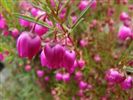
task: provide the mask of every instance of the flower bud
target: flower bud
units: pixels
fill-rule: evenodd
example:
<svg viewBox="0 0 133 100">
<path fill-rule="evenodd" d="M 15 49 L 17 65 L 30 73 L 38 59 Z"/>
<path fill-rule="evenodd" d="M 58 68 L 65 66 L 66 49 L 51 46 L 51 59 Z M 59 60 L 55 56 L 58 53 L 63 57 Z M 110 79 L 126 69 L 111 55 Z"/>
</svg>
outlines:
<svg viewBox="0 0 133 100">
<path fill-rule="evenodd" d="M 31 71 L 31 66 L 30 65 L 26 65 L 25 68 L 26 73 L 27 72 Z"/>
<path fill-rule="evenodd" d="M 37 72 L 36 73 L 39 78 L 43 77 L 44 75 L 44 71 L 42 70 L 37 70 Z"/>
<path fill-rule="evenodd" d="M 58 72 L 58 74 L 57 72 L 55 77 L 57 81 L 61 81 L 63 79 L 63 75 L 62 74 Z"/>
</svg>

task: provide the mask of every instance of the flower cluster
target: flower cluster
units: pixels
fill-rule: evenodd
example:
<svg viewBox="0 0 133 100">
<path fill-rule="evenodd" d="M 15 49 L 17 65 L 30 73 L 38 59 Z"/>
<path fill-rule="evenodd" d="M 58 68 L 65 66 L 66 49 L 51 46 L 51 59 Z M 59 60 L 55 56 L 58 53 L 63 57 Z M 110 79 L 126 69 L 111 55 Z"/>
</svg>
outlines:
<svg viewBox="0 0 133 100">
<path fill-rule="evenodd" d="M 106 75 L 105 78 L 107 81 L 109 86 L 115 86 L 113 85 L 118 84 L 122 87 L 121 88 L 125 90 L 133 88 L 133 77 L 129 76 L 124 76 L 124 74 L 119 72 L 118 70 L 114 69 L 108 69 L 110 70 L 106 71 Z"/>
</svg>

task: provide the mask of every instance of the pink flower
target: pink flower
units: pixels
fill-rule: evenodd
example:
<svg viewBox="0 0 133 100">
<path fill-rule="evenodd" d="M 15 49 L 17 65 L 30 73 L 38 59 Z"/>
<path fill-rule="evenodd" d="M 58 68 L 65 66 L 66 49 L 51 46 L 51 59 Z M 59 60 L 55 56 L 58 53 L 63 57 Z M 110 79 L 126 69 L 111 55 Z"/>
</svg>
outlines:
<svg viewBox="0 0 133 100">
<path fill-rule="evenodd" d="M 6 21 L 4 18 L 0 18 L 0 29 L 2 29 L 6 28 L 6 24 L 7 26 Z"/>
<path fill-rule="evenodd" d="M 63 19 L 65 18 L 66 12 L 66 8 L 65 8 L 63 9 L 62 9 L 61 13 L 59 15 L 60 18 Z"/>
<path fill-rule="evenodd" d="M 81 0 L 78 7 L 80 11 L 81 9 L 81 11 L 85 10 L 89 3 L 89 1 L 85 0 Z"/>
<path fill-rule="evenodd" d="M 73 24 L 76 23 L 77 20 L 77 16 L 72 16 L 72 22 Z"/>
<path fill-rule="evenodd" d="M 41 42 L 40 37 L 35 35 L 33 36 L 30 35 L 33 33 L 28 32 L 24 31 L 26 32 L 22 32 L 17 41 L 17 49 L 19 56 L 23 58 L 24 57 L 28 57 L 30 59 L 34 56 L 39 52 L 41 46 Z"/>
<path fill-rule="evenodd" d="M 20 25 L 24 27 L 29 27 L 30 26 L 30 22 L 24 19 L 20 18 L 19 21 Z"/>
<path fill-rule="evenodd" d="M 0 61 L 4 61 L 4 56 L 1 52 L 0 55 Z"/>
<path fill-rule="evenodd" d="M 15 38 L 17 38 L 19 34 L 19 33 L 18 29 L 14 28 L 11 32 L 11 35 Z"/>
<path fill-rule="evenodd" d="M 83 78 L 83 73 L 79 71 L 75 73 L 75 78 L 78 82 L 79 81 Z"/>
<path fill-rule="evenodd" d="M 118 38 L 122 41 L 126 40 L 128 37 L 132 37 L 133 35 L 133 33 L 132 33 L 130 28 L 125 26 L 121 26 L 118 33 Z"/>
<path fill-rule="evenodd" d="M 105 77 L 105 78 L 107 81 L 108 82 L 112 84 L 119 83 L 123 81 L 125 79 L 123 75 L 116 70 L 115 69 L 111 69 L 107 71 Z"/>
<path fill-rule="evenodd" d="M 45 76 L 44 80 L 47 82 L 51 79 L 50 78 L 49 76 Z"/>
<path fill-rule="evenodd" d="M 44 49 L 44 52 L 47 60 L 49 64 L 49 65 L 52 69 L 59 68 L 61 67 L 64 54 L 65 50 L 64 50 L 63 46 L 62 46 L 58 44 L 54 46 L 53 47 L 47 44 Z"/>
<path fill-rule="evenodd" d="M 101 60 L 101 59 L 100 55 L 96 54 L 94 57 L 95 62 L 100 62 Z"/>
<path fill-rule="evenodd" d="M 27 72 L 31 71 L 31 66 L 30 65 L 26 65 L 25 68 L 26 73 Z"/>
<path fill-rule="evenodd" d="M 55 77 L 57 81 L 59 81 L 63 80 L 63 75 L 62 74 L 58 72 L 59 73 L 56 73 Z"/>
<path fill-rule="evenodd" d="M 42 70 L 37 70 L 37 72 L 36 72 L 38 77 L 40 78 L 44 76 L 44 71 Z"/>
<path fill-rule="evenodd" d="M 133 87 L 133 78 L 130 76 L 128 76 L 124 81 L 120 83 L 121 88 L 125 90 L 130 89 Z"/>
<path fill-rule="evenodd" d="M 36 25 L 34 30 L 36 34 L 37 33 L 40 37 L 41 36 L 47 32 L 48 30 L 48 28 L 37 24 Z"/>
<path fill-rule="evenodd" d="M 88 45 L 88 41 L 84 39 L 83 39 L 79 41 L 81 47 L 84 47 Z"/>
<path fill-rule="evenodd" d="M 30 12 L 31 12 L 32 16 L 36 17 L 38 14 L 38 9 L 33 7 Z"/>
<path fill-rule="evenodd" d="M 69 82 L 70 80 L 70 74 L 68 73 L 64 74 L 63 75 L 63 81 L 65 82 Z"/>
<path fill-rule="evenodd" d="M 66 50 L 64 55 L 63 62 L 64 67 L 69 71 L 70 71 L 74 64 L 76 56 L 75 53 L 75 51 L 70 51 Z"/>
<path fill-rule="evenodd" d="M 125 21 L 125 20 L 129 19 L 129 15 L 125 12 L 122 12 L 120 15 L 120 19 L 121 21 Z"/>
<path fill-rule="evenodd" d="M 52 7 L 56 7 L 56 4 L 54 0 L 50 0 L 50 3 Z"/>
<path fill-rule="evenodd" d="M 85 60 L 81 59 L 79 61 L 78 59 L 78 64 L 79 68 L 82 68 L 80 69 L 84 68 L 85 64 Z"/>
<path fill-rule="evenodd" d="M 97 5 L 97 1 L 95 0 L 94 0 L 91 6 L 92 9 L 95 9 Z"/>
<path fill-rule="evenodd" d="M 42 67 L 43 66 L 47 66 L 48 68 L 48 62 L 44 53 L 44 50 L 42 50 L 40 57 Z"/>
<path fill-rule="evenodd" d="M 87 87 L 87 83 L 83 81 L 80 81 L 79 86 L 80 89 L 86 89 Z"/>
<path fill-rule="evenodd" d="M 32 8 L 31 2 L 30 4 L 27 0 L 23 0 L 19 2 L 21 3 L 19 4 L 20 8 L 26 11 L 27 11 L 31 8 Z"/>
</svg>

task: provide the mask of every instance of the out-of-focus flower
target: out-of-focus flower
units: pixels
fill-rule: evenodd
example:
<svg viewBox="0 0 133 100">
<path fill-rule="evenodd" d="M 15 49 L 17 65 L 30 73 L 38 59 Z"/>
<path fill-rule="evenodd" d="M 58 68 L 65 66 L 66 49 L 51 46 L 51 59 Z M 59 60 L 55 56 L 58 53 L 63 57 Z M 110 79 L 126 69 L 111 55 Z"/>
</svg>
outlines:
<svg viewBox="0 0 133 100">
<path fill-rule="evenodd" d="M 130 28 L 125 26 L 121 26 L 119 30 L 118 35 L 119 40 L 123 41 L 127 39 L 129 36 L 129 38 L 133 36 L 133 33 L 132 33 Z"/>
<path fill-rule="evenodd" d="M 120 83 L 121 88 L 125 90 L 130 89 L 133 87 L 133 78 L 130 76 L 128 76 L 124 81 Z"/>
<path fill-rule="evenodd" d="M 29 27 L 30 26 L 30 22 L 21 18 L 19 20 L 20 25 L 24 27 Z"/>
<path fill-rule="evenodd" d="M 36 73 L 39 78 L 42 78 L 44 75 L 44 71 L 42 70 L 37 70 Z"/>
</svg>

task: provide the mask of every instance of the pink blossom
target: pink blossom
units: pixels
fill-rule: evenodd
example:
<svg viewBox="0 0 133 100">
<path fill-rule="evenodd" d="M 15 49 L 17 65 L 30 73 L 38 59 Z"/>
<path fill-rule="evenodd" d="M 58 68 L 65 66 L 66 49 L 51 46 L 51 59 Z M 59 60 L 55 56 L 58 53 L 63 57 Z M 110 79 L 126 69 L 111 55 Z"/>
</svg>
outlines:
<svg viewBox="0 0 133 100">
<path fill-rule="evenodd" d="M 19 56 L 23 58 L 24 57 L 28 57 L 30 59 L 34 56 L 39 52 L 41 46 L 41 42 L 40 37 L 35 35 L 33 36 L 30 35 L 34 33 L 26 32 L 27 31 L 23 32 L 22 32 L 20 36 L 18 37 L 17 44 L 17 49 Z"/>
</svg>

